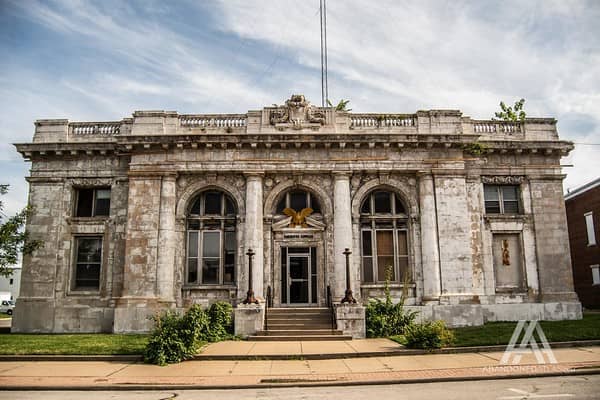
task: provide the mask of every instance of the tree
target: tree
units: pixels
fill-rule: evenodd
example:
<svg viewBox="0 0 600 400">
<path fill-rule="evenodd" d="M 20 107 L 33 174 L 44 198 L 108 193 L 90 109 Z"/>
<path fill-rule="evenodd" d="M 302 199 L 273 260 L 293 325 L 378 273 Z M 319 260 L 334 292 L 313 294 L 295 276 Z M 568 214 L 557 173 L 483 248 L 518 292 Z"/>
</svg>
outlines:
<svg viewBox="0 0 600 400">
<path fill-rule="evenodd" d="M 327 101 L 328 106 L 331 107 L 335 107 L 335 110 L 338 111 L 348 111 L 346 112 L 352 111 L 352 109 L 348 109 L 347 106 L 350 101 L 351 100 L 347 100 L 341 99 L 337 105 L 335 106 L 333 106 L 333 105 L 329 99 Z"/>
<path fill-rule="evenodd" d="M 496 112 L 495 117 L 499 119 L 505 121 L 518 122 L 522 122 L 526 119 L 526 114 L 523 108 L 524 103 L 526 99 L 521 99 L 515 103 L 513 107 L 507 106 L 501 100 L 500 104 L 501 112 Z"/>
<path fill-rule="evenodd" d="M 11 267 L 17 263 L 19 254 L 30 254 L 43 245 L 43 242 L 38 240 L 29 240 L 28 233 L 24 228 L 27 216 L 31 214 L 32 208 L 28 206 L 17 214 L 11 217 L 6 216 L 3 212 L 4 205 L 0 199 L 0 276 L 9 276 L 13 273 Z M 7 194 L 9 185 L 0 185 L 0 195 Z"/>
</svg>

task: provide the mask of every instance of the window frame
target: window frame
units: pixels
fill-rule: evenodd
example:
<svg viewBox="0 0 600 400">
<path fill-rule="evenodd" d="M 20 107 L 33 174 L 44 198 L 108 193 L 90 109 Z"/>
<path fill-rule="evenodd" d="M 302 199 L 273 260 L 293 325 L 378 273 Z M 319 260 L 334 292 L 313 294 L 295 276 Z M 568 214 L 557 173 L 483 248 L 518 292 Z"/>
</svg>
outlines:
<svg viewBox="0 0 600 400">
<path fill-rule="evenodd" d="M 489 184 L 483 183 L 483 190 L 484 210 L 486 215 L 523 215 L 523 208 L 521 195 L 522 193 L 520 185 L 502 184 Z M 506 202 L 512 202 L 515 200 L 504 200 L 504 189 L 509 187 L 516 189 L 516 198 L 517 212 L 506 212 Z M 488 200 L 486 197 L 486 188 L 494 188 L 497 196 L 497 200 Z M 498 201 L 499 212 L 493 212 L 489 211 L 488 207 L 488 203 Z"/>
<path fill-rule="evenodd" d="M 392 232 L 393 250 L 393 279 L 390 281 L 396 283 L 404 283 L 403 273 L 400 269 L 400 259 L 406 259 L 406 270 L 404 271 L 408 277 L 408 282 L 413 284 L 413 277 L 410 252 L 410 239 L 408 222 L 408 216 L 403 202 L 396 192 L 388 190 L 377 189 L 370 192 L 361 204 L 359 209 L 360 215 L 360 239 L 361 261 L 361 284 L 381 284 L 385 282 L 386 276 L 379 277 L 379 257 L 377 246 L 377 232 Z M 380 192 L 384 192 L 390 195 L 390 213 L 377 213 L 375 207 L 375 195 Z M 371 258 L 371 270 L 372 281 L 365 281 L 365 258 Z M 399 254 L 399 235 L 400 231 L 404 233 L 406 249 L 406 254 Z M 364 246 L 365 232 L 369 232 L 371 247 L 371 255 L 365 255 Z M 369 204 L 369 213 L 363 213 L 364 205 L 368 200 Z M 396 209 L 398 204 L 402 207 L 401 211 Z M 386 224 L 391 226 L 381 226 L 381 224 Z"/>
<path fill-rule="evenodd" d="M 235 286 L 237 282 L 236 278 L 238 249 L 237 248 L 237 208 L 231 196 L 225 192 L 219 189 L 208 189 L 199 193 L 193 197 L 186 214 L 185 270 L 185 286 L 193 287 L 204 286 Z M 205 259 L 217 259 L 217 257 L 204 257 L 204 237 L 206 233 L 215 233 L 219 233 L 219 264 L 217 276 L 217 282 L 204 282 L 203 265 Z M 224 281 L 225 275 L 227 252 L 225 240 L 227 233 L 233 233 L 235 238 L 235 244 L 233 250 L 233 268 L 231 281 Z M 221 214 L 206 214 L 205 209 L 206 193 L 220 193 Z M 195 257 L 190 257 L 190 236 L 194 232 L 197 236 L 195 247 L 197 252 Z M 195 281 L 190 281 L 190 260 L 196 259 L 196 277 Z M 197 201 L 200 201 L 198 214 L 192 214 L 191 211 L 194 207 Z M 227 214 L 228 206 L 227 202 L 229 202 L 233 209 L 233 214 Z M 190 228 L 190 221 L 197 221 L 197 228 Z"/>
<path fill-rule="evenodd" d="M 597 245 L 593 215 L 593 214 L 592 210 L 588 212 L 584 213 L 584 215 L 586 230 L 587 246 L 593 246 Z"/>
<path fill-rule="evenodd" d="M 593 264 L 595 265 L 590 265 L 590 267 L 592 275 L 592 286 L 600 286 L 600 265 L 598 264 Z"/>
<path fill-rule="evenodd" d="M 94 235 L 77 235 L 73 236 L 73 262 L 71 270 L 70 291 L 76 294 L 96 294 L 100 292 L 102 284 L 105 256 L 105 251 L 104 247 L 105 245 L 104 236 L 96 234 Z M 88 240 L 95 239 L 100 241 L 100 261 L 93 264 L 98 264 L 99 268 L 98 275 L 98 287 L 86 286 L 77 286 L 78 265 L 81 263 L 78 260 L 79 254 L 80 239 Z M 86 263 L 91 265 L 92 263 Z"/>
<path fill-rule="evenodd" d="M 73 214 L 75 218 L 106 218 L 110 217 L 110 212 L 112 200 L 112 188 L 109 186 L 95 186 L 93 187 L 76 187 L 74 210 Z M 92 190 L 91 211 L 89 216 L 79 216 L 80 206 L 80 198 L 82 190 Z M 109 202 L 108 207 L 107 214 L 96 215 L 97 209 L 98 191 L 105 190 L 109 192 L 109 196 L 108 198 Z"/>
</svg>

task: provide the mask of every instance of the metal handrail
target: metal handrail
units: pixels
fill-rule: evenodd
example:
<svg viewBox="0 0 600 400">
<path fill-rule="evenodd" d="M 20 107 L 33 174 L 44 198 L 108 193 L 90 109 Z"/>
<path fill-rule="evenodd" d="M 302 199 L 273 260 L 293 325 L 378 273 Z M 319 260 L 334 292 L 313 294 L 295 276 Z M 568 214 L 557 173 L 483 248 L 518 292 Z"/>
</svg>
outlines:
<svg viewBox="0 0 600 400">
<path fill-rule="evenodd" d="M 336 322 L 335 313 L 334 309 L 332 296 L 331 292 L 331 288 L 328 284 L 326 292 L 327 294 L 327 305 L 330 310 L 331 318 L 331 329 L 334 330 L 336 329 Z"/>
<path fill-rule="evenodd" d="M 270 286 L 267 287 L 267 291 L 266 298 L 267 296 L 265 307 L 265 330 L 268 330 L 268 309 L 273 307 L 272 306 L 272 290 Z"/>
</svg>

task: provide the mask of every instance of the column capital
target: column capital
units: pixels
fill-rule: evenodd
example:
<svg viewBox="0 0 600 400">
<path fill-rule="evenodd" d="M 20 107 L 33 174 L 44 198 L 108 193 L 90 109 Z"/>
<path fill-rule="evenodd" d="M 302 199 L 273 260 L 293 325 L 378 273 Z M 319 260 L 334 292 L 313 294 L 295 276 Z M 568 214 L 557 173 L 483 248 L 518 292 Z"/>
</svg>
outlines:
<svg viewBox="0 0 600 400">
<path fill-rule="evenodd" d="M 245 179 L 249 181 L 252 180 L 263 180 L 261 179 L 265 176 L 264 172 L 254 171 L 250 171 L 248 172 L 244 172 L 243 175 L 247 178 Z"/>
<path fill-rule="evenodd" d="M 349 180 L 352 173 L 349 171 L 332 171 L 331 173 L 333 176 L 335 180 Z"/>
</svg>

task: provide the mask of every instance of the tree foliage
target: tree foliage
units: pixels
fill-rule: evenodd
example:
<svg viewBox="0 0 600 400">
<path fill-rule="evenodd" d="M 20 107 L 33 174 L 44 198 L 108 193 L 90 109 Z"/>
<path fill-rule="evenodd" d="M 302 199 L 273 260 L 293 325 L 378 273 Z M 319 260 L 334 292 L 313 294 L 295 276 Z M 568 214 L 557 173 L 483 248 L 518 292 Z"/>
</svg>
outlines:
<svg viewBox="0 0 600 400">
<path fill-rule="evenodd" d="M 353 110 L 352 109 L 348 109 L 347 106 L 349 104 L 350 100 L 346 100 L 342 99 L 338 102 L 338 104 L 334 106 L 328 98 L 327 103 L 329 107 L 334 107 L 336 111 L 344 111 L 348 112 Z"/>
<path fill-rule="evenodd" d="M 0 199 L 0 276 L 9 276 L 13 273 L 11 267 L 17 263 L 19 254 L 30 254 L 37 249 L 42 246 L 42 242 L 38 240 L 29 240 L 29 235 L 24 229 L 27 216 L 31 214 L 32 208 L 28 206 L 17 214 L 11 217 L 7 216 L 3 213 L 4 205 Z M 3 184 L 0 187 L 0 195 L 7 194 L 9 185 Z"/>
<path fill-rule="evenodd" d="M 515 102 L 514 106 L 506 106 L 505 102 L 500 101 L 500 107 L 502 111 L 495 113 L 495 117 L 500 120 L 514 122 L 520 122 L 524 121 L 526 117 L 526 114 L 523 108 L 525 100 L 523 98 L 516 102 Z"/>
</svg>

